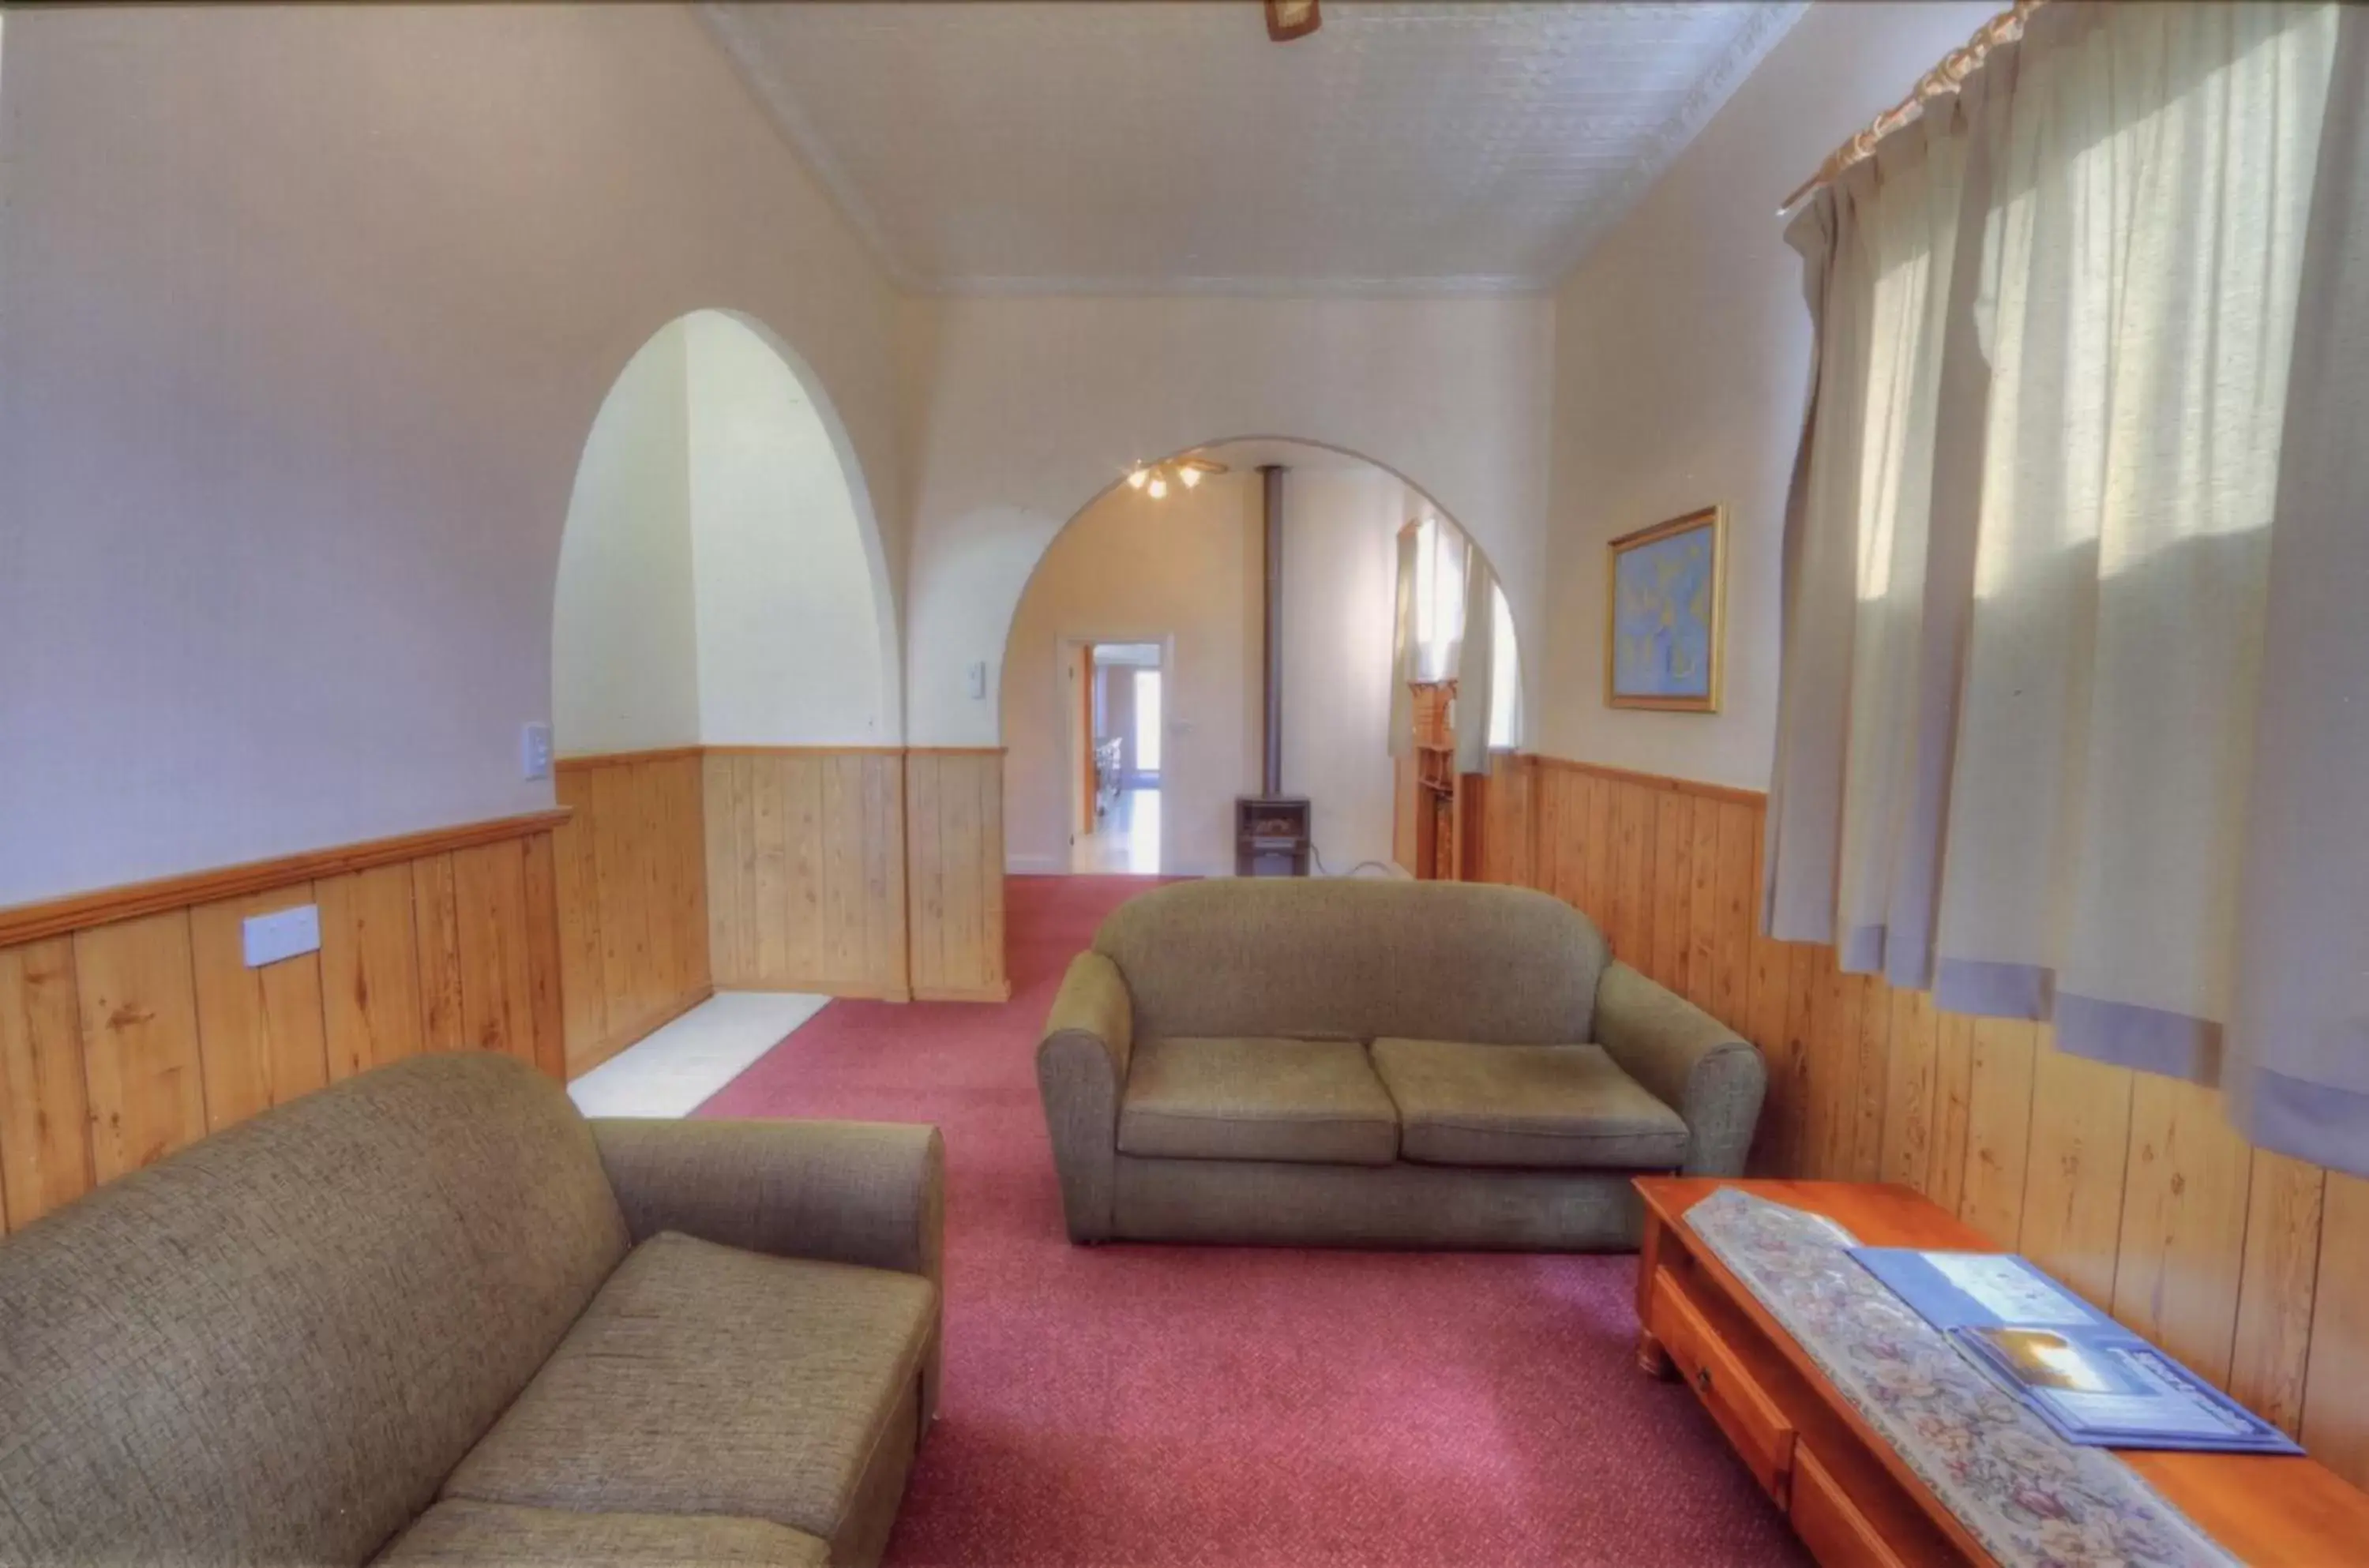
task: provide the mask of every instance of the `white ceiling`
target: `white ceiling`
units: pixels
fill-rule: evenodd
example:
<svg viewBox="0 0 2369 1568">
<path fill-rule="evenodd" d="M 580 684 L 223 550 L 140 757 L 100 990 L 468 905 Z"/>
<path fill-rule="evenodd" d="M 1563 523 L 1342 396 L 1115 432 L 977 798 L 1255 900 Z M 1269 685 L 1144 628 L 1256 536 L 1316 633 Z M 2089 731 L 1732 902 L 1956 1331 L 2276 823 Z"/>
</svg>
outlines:
<svg viewBox="0 0 2369 1568">
<path fill-rule="evenodd" d="M 1540 291 L 1557 282 L 1681 150 L 1800 13 L 1800 3 L 1327 4 L 1319 33 L 1285 46 L 1270 42 L 1250 0 L 1195 4 L 972 3 L 710 5 L 709 22 L 774 115 L 903 288 L 943 292 L 1493 292 Z"/>
</svg>

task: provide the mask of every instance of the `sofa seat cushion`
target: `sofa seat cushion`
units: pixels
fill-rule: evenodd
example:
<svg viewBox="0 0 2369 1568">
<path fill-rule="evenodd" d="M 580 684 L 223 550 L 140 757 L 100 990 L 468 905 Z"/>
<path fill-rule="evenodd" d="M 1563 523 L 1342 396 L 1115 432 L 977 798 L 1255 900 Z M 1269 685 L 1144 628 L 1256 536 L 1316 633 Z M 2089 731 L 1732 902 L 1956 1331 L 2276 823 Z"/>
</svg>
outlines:
<svg viewBox="0 0 2369 1568">
<path fill-rule="evenodd" d="M 936 1288 L 921 1276 L 844 1265 L 760 1255 L 668 1232 L 639 1244 L 600 1291 L 544 1368 L 443 1485 L 444 1497 L 537 1507 L 624 1513 L 722 1515 L 767 1520 L 830 1540 L 835 1561 L 848 1559 L 847 1533 L 872 1534 L 883 1502 L 892 1516 L 918 1429 L 917 1376 L 933 1340 L 937 1312 Z"/>
<path fill-rule="evenodd" d="M 1254 1038 L 1171 1037 L 1142 1040 L 1135 1046 L 1119 1116 L 1117 1148 L 1127 1154 L 1147 1157 L 1388 1165 L 1399 1153 L 1399 1122 L 1391 1101 L 1357 1041 Z"/>
<path fill-rule="evenodd" d="M 1502 1046 L 1382 1037 L 1372 1044 L 1372 1063 L 1400 1112 L 1402 1156 L 1409 1161 L 1441 1165 L 1586 1169 L 1668 1170 L 1683 1164 L 1689 1131 L 1678 1114 L 1648 1093 L 1596 1045 Z"/>
<path fill-rule="evenodd" d="M 464 1501 L 437 1503 L 372 1562 L 412 1568 L 502 1568 L 506 1565 L 563 1565 L 566 1568 L 829 1568 L 829 1543 L 816 1536 L 762 1520 L 716 1516 L 580 1512 Z"/>
</svg>

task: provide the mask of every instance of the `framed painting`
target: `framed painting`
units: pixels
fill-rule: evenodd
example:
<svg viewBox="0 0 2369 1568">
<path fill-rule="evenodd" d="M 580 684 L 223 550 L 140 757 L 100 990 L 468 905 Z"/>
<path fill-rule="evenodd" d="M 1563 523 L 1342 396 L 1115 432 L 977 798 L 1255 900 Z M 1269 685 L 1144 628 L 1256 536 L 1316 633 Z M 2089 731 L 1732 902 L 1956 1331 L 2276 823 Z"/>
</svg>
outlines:
<svg viewBox="0 0 2369 1568">
<path fill-rule="evenodd" d="M 1714 506 L 1623 535 L 1608 544 L 1606 669 L 1606 704 L 1611 707 L 1714 714 L 1721 704 L 1724 635 L 1724 509 Z"/>
</svg>

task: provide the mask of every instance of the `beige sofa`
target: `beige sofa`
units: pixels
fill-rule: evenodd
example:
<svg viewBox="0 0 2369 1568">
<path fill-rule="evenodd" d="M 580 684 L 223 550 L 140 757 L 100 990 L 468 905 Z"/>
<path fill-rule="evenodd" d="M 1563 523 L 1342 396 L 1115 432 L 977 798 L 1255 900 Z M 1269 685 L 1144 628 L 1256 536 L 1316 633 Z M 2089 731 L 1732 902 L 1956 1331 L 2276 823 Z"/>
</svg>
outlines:
<svg viewBox="0 0 2369 1568">
<path fill-rule="evenodd" d="M 97 1191 L 0 1244 L 0 1563 L 870 1564 L 881 1554 L 936 1394 L 944 1154 L 933 1128 L 823 1123 L 584 1121 L 558 1088 L 515 1059 L 478 1054 L 417 1058 L 292 1102 Z"/>
<path fill-rule="evenodd" d="M 1641 1216 L 1630 1178 L 1638 1172 L 1740 1174 L 1765 1089 L 1762 1058 L 1724 1024 L 1611 956 L 1591 922 L 1551 896 L 1504 887 L 1377 880 L 1226 879 L 1172 885 L 1122 905 L 1068 970 L 1037 1055 L 1039 1079 L 1070 1239 L 1558 1251 L 1634 1247 Z"/>
</svg>

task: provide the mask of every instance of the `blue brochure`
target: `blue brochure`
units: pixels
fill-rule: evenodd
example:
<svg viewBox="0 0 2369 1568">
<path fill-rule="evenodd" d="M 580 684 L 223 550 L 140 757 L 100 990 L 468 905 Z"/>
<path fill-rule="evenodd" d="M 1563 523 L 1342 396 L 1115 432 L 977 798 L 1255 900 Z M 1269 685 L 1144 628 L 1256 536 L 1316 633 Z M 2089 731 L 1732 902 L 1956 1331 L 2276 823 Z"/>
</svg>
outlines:
<svg viewBox="0 0 2369 1568">
<path fill-rule="evenodd" d="M 1859 1247 L 1849 1254 L 1956 1345 L 1963 1354 L 2069 1441 L 2085 1446 L 2158 1449 L 2199 1449 L 2291 1454 L 2303 1451 L 2275 1427 L 2243 1408 L 2152 1345 L 2089 1305 L 2019 1255 Z"/>
</svg>

